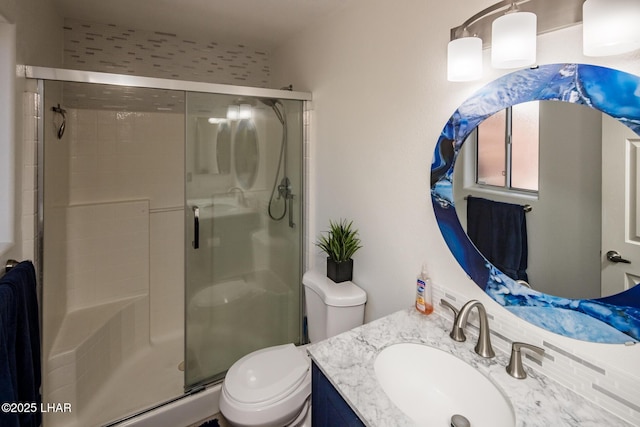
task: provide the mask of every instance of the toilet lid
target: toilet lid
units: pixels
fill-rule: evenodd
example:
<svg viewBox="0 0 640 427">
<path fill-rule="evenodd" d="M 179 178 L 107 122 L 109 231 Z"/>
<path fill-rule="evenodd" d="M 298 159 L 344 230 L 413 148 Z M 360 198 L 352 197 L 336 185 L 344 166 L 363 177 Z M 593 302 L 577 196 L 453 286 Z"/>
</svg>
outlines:
<svg viewBox="0 0 640 427">
<path fill-rule="evenodd" d="M 239 402 L 253 404 L 281 398 L 289 394 L 303 381 L 309 370 L 310 362 L 292 343 L 279 346 L 271 347 L 256 351 L 245 356 L 239 360 L 229 369 L 224 382 L 224 386 L 229 396 Z"/>
</svg>

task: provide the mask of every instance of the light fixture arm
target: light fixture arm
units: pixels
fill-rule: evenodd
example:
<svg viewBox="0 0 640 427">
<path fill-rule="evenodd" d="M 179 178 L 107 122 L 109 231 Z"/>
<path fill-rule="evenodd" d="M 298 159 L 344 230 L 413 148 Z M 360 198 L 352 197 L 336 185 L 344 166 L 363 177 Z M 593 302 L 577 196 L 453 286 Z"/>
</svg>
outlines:
<svg viewBox="0 0 640 427">
<path fill-rule="evenodd" d="M 451 36 L 450 40 L 454 40 L 464 35 L 464 31 L 468 31 L 468 28 L 478 21 L 503 10 L 509 10 L 515 6 L 517 8 L 518 4 L 528 2 L 533 0 L 522 0 L 518 1 L 508 0 L 504 0 L 486 8 L 472 16 L 460 25 L 451 29 Z M 460 32 L 462 29 L 462 35 Z"/>
<path fill-rule="evenodd" d="M 454 40 L 460 37 L 465 29 L 484 40 L 485 47 L 489 46 L 492 21 L 515 5 L 519 11 L 526 11 L 535 13 L 538 18 L 538 35 L 548 32 L 578 24 L 582 22 L 582 7 L 584 0 L 504 0 L 488 7 L 470 17 L 460 25 L 450 29 L 450 40 Z"/>
</svg>

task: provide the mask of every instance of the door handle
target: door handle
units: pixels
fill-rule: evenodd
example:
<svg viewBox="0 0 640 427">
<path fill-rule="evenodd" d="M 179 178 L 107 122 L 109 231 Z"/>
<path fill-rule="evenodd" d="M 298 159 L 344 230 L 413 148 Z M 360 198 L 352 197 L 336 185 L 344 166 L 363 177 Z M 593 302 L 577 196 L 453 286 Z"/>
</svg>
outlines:
<svg viewBox="0 0 640 427">
<path fill-rule="evenodd" d="M 632 262 L 628 260 L 623 258 L 622 257 L 617 251 L 608 251 L 606 254 L 606 258 L 610 261 L 616 263 L 625 263 L 629 264 Z"/>
<path fill-rule="evenodd" d="M 198 206 L 192 206 L 192 209 L 194 217 L 194 238 L 192 242 L 192 245 L 194 249 L 198 249 L 199 247 L 199 214 L 200 214 Z"/>
</svg>

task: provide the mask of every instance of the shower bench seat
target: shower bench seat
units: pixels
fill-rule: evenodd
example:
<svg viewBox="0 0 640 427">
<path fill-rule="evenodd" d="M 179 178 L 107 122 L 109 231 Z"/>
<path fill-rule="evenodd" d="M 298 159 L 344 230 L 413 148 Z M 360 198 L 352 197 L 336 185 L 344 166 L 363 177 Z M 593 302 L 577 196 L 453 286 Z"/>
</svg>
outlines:
<svg viewBox="0 0 640 427">
<path fill-rule="evenodd" d="M 110 372 L 116 369 L 134 352 L 149 344 L 149 297 L 144 295 L 132 297 L 109 303 L 70 312 L 64 318 L 51 350 L 47 355 L 47 372 L 43 372 L 43 383 L 50 401 L 61 402 L 79 402 L 89 399 L 107 380 Z M 62 420 L 65 416 L 74 417 L 78 415 L 74 412 L 67 414 L 56 414 L 55 420 L 63 425 L 70 424 L 69 420 Z"/>
</svg>

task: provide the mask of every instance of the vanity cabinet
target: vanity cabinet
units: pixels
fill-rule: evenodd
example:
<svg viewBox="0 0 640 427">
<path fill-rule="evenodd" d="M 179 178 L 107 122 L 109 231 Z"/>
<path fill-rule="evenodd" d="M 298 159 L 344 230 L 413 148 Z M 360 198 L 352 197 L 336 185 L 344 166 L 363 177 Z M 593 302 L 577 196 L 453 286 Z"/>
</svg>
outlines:
<svg viewBox="0 0 640 427">
<path fill-rule="evenodd" d="M 359 418 L 317 366 L 315 363 L 312 363 L 312 423 L 313 427 L 326 427 L 334 426 L 349 427 L 364 427 L 364 423 Z"/>
</svg>

